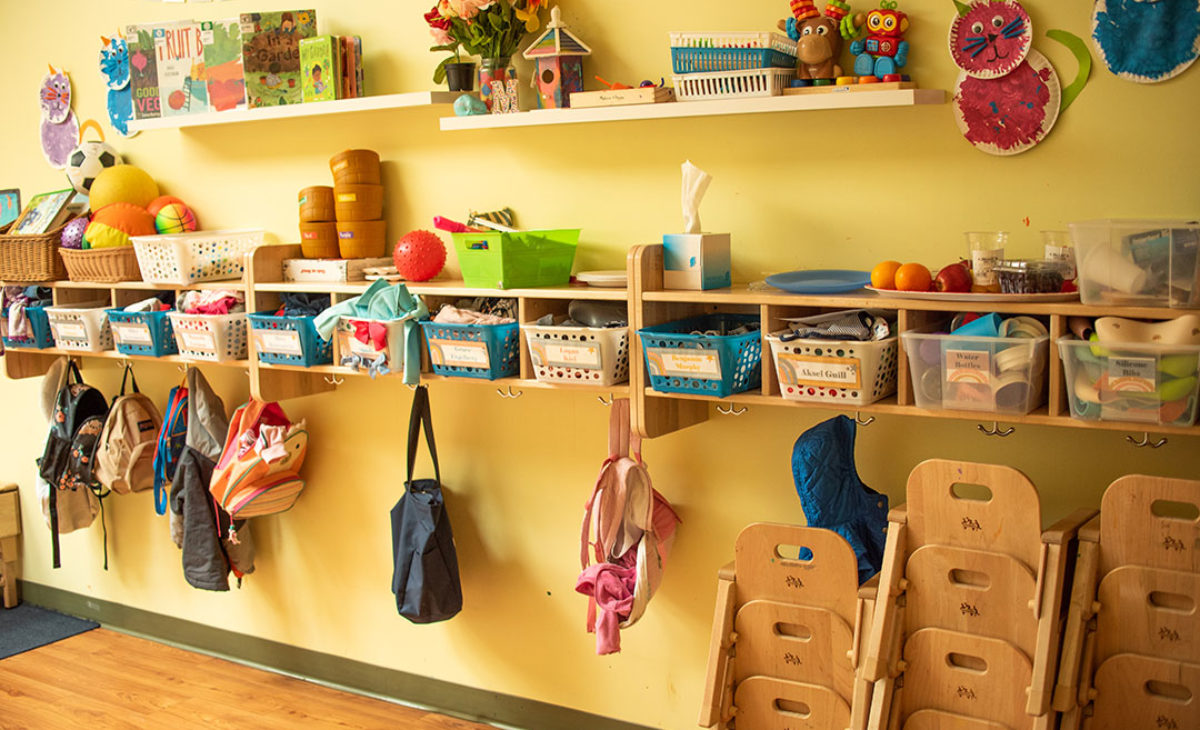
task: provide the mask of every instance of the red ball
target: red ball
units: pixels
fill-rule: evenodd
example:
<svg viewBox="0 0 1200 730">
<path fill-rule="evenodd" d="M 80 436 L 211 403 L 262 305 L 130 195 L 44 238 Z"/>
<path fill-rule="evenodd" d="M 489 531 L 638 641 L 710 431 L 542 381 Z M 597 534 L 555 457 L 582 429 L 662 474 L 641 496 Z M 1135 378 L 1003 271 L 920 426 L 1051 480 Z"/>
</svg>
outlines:
<svg viewBox="0 0 1200 730">
<path fill-rule="evenodd" d="M 435 277 L 442 269 L 446 260 L 446 248 L 441 239 L 434 233 L 424 230 L 416 230 L 405 235 L 397 242 L 393 254 L 394 264 L 399 274 L 407 281 L 427 281 Z"/>
</svg>

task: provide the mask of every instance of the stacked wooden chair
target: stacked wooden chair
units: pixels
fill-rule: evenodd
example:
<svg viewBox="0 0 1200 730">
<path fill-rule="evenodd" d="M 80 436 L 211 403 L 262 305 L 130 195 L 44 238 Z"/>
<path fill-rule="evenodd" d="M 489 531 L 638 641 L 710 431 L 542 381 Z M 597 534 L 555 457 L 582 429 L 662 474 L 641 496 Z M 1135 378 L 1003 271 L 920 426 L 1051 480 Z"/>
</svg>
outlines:
<svg viewBox="0 0 1200 730">
<path fill-rule="evenodd" d="M 1182 730 L 1200 728 L 1200 481 L 1131 475 L 1111 483 L 1102 500 L 1100 514 L 1081 530 L 1072 601 L 1064 641 L 1061 679 L 1054 696 L 1054 705 L 1063 711 L 1062 730 L 1138 730 Z"/>
<path fill-rule="evenodd" d="M 1043 533 L 1038 492 L 1026 476 L 1011 467 L 932 459 L 918 465 L 908 477 L 906 504 L 893 508 L 879 583 L 879 595 L 862 666 L 862 679 L 877 683 L 867 724 L 874 730 L 1013 730 L 1053 728 L 1057 719 L 1051 705 L 1066 610 L 1066 576 L 1076 532 L 1096 511 L 1080 510 Z"/>
<path fill-rule="evenodd" d="M 0 485 L 0 603 L 5 608 L 13 608 L 20 602 L 17 587 L 17 572 L 20 560 L 19 541 L 21 530 L 19 503 L 19 493 L 16 484 Z"/>
<path fill-rule="evenodd" d="M 758 522 L 743 529 L 736 542 L 735 561 L 719 571 L 717 602 L 708 660 L 706 689 L 699 725 L 727 730 L 839 730 L 864 728 L 873 686 L 857 676 L 860 641 L 870 623 L 874 600 L 874 587 L 858 588 L 856 556 L 844 538 L 828 530 Z"/>
</svg>

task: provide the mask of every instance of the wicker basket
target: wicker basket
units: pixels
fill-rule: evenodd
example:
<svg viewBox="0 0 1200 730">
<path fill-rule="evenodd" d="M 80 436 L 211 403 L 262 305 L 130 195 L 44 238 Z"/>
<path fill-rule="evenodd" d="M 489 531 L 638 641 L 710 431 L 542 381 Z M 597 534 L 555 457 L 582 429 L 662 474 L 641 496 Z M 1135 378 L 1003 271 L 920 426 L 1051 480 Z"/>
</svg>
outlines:
<svg viewBox="0 0 1200 730">
<path fill-rule="evenodd" d="M 67 275 L 71 281 L 110 283 L 141 280 L 141 275 L 135 250 L 132 246 L 84 250 L 76 250 L 63 248 L 58 250 L 66 267 Z"/>
<path fill-rule="evenodd" d="M 66 279 L 66 270 L 62 260 L 57 253 L 64 225 L 43 234 L 28 235 L 8 234 L 8 227 L 0 229 L 0 280 L 15 282 L 35 282 L 61 280 Z"/>
</svg>

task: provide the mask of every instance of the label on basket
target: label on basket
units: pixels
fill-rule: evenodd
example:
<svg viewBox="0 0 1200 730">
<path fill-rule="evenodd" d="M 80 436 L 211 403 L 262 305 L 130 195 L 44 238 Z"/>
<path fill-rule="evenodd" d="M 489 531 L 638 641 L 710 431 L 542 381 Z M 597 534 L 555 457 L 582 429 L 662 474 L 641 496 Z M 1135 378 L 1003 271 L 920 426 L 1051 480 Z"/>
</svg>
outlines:
<svg viewBox="0 0 1200 730">
<path fill-rule="evenodd" d="M 352 333 L 346 335 L 346 340 L 351 354 L 371 356 L 372 358 L 381 351 L 376 349 L 371 343 L 358 340 Z"/>
<path fill-rule="evenodd" d="M 662 377 L 684 377 L 706 379 L 722 379 L 720 358 L 715 351 L 688 351 L 666 348 L 647 348 L 647 357 L 651 374 Z"/>
<path fill-rule="evenodd" d="M 946 350 L 945 355 L 945 363 L 946 383 L 972 383 L 984 385 L 990 385 L 990 353 L 985 350 Z"/>
<path fill-rule="evenodd" d="M 87 340 L 86 328 L 82 323 L 72 322 L 59 322 L 55 324 L 55 334 L 57 338 L 68 339 Z"/>
<path fill-rule="evenodd" d="M 536 341 L 531 346 L 531 355 L 536 363 L 544 366 L 583 369 L 590 370 L 598 370 L 602 368 L 602 360 L 601 351 L 598 345 L 582 343 L 556 343 Z"/>
<path fill-rule="evenodd" d="M 779 364 L 782 381 L 786 384 L 841 388 L 861 388 L 861 361 L 857 358 L 836 358 L 800 355 L 791 353 L 780 353 L 776 358 Z"/>
<path fill-rule="evenodd" d="M 431 356 L 435 363 L 451 367 L 465 367 L 486 369 L 490 367 L 490 358 L 486 343 L 465 341 L 430 339 L 430 346 Z"/>
<path fill-rule="evenodd" d="M 145 345 L 149 346 L 153 344 L 152 336 L 148 326 L 144 324 L 113 324 L 112 329 L 118 343 L 125 344 L 132 344 Z"/>
<path fill-rule="evenodd" d="M 213 334 L 183 331 L 177 330 L 177 332 L 183 340 L 184 349 L 211 352 L 216 352 L 217 348 Z"/>
<path fill-rule="evenodd" d="M 299 332 L 291 330 L 272 331 L 256 330 L 254 332 L 258 349 L 267 353 L 302 356 L 303 352 Z"/>
<path fill-rule="evenodd" d="M 1156 396 L 1157 390 L 1157 360 L 1152 357 L 1110 357 L 1108 359 L 1107 383 L 1101 389 L 1101 419 L 1159 422 L 1161 417 L 1160 403 Z"/>
<path fill-rule="evenodd" d="M 357 194 L 351 193 L 345 193 L 337 195 L 337 202 L 357 202 Z"/>
</svg>

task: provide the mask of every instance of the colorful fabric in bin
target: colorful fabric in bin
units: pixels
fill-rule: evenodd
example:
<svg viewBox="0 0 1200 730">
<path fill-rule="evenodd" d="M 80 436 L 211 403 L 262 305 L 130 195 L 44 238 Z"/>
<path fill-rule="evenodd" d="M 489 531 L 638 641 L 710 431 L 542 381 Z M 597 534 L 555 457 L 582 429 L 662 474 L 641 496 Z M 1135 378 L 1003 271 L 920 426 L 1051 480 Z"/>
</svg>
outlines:
<svg viewBox="0 0 1200 730">
<path fill-rule="evenodd" d="M 858 559 L 858 578 L 861 585 L 880 570 L 886 539 L 888 497 L 870 488 L 860 480 L 855 464 L 854 453 L 856 422 L 845 416 L 839 416 L 814 426 L 800 436 L 794 444 L 791 461 L 796 490 L 809 527 L 829 529 L 844 537 L 853 549 Z"/>
<path fill-rule="evenodd" d="M 274 314 L 278 316 L 291 317 L 314 317 L 331 306 L 331 296 L 326 294 L 300 293 L 286 293 L 281 295 L 281 305 Z"/>
<path fill-rule="evenodd" d="M 177 303 L 177 310 L 183 313 L 193 315 L 226 315 L 245 311 L 244 296 L 241 292 L 226 290 L 194 290 L 181 293 Z"/>
<path fill-rule="evenodd" d="M 417 321 L 428 318 L 429 311 L 420 297 L 412 295 L 403 283 L 391 285 L 383 278 L 373 282 L 362 295 L 339 303 L 330 307 L 315 317 L 314 324 L 321 339 L 331 339 L 339 317 L 384 320 L 404 320 L 403 335 L 405 339 L 404 380 L 405 384 L 418 384 L 420 375 L 420 337 Z"/>
<path fill-rule="evenodd" d="M 26 287 L 14 286 L 4 287 L 2 294 L 3 321 L 2 325 L 3 341 L 6 346 L 44 348 L 53 346 L 52 335 L 43 308 L 52 304 L 52 292 L 48 287 L 35 286 Z"/>
</svg>

